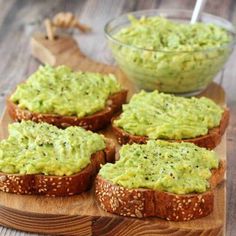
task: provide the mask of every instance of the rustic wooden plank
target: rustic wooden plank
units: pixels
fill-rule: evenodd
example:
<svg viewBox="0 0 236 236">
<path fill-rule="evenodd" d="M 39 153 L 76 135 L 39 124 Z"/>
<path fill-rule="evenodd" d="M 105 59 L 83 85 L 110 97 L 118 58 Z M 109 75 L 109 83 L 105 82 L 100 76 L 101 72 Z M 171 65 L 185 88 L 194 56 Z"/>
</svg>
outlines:
<svg viewBox="0 0 236 236">
<path fill-rule="evenodd" d="M 227 92 L 228 96 L 227 95 L 228 104 L 233 108 L 234 103 L 236 100 L 236 70 L 235 66 L 236 54 L 236 50 L 234 50 L 233 54 L 232 54 L 230 59 L 227 64 L 225 68 L 224 75 L 223 86 Z"/>
<path fill-rule="evenodd" d="M 226 223 L 227 235 L 232 236 L 236 235 L 236 224 L 235 226 L 236 218 L 236 200 L 235 196 L 236 190 L 236 171 L 235 173 L 236 165 L 235 157 L 236 149 L 236 117 L 236 101 L 232 102 L 230 102 L 231 112 L 231 120 L 230 125 L 228 129 L 227 140 L 227 147 L 228 153 L 227 157 L 228 159 L 227 180 L 227 203 L 228 209 L 226 219 L 227 219 Z"/>
<path fill-rule="evenodd" d="M 222 17 L 228 18 L 229 17 L 229 13 L 231 10 L 231 8 L 234 3 L 234 1 L 230 0 L 208 0 L 204 9 L 204 11 L 210 13 L 221 16 Z M 194 0 L 180 0 L 176 1 L 168 0 L 162 0 L 160 6 L 160 8 L 167 8 L 184 9 L 188 9 L 192 10 L 194 7 L 196 1 Z"/>
<path fill-rule="evenodd" d="M 1 26 L 6 25 L 6 18 L 8 14 L 9 10 L 12 6 L 12 5 L 16 3 L 15 2 L 14 0 L 12 1 L 3 1 L 1 4 L 1 8 L 0 23 L 0 27 L 3 27 Z"/>
<path fill-rule="evenodd" d="M 195 0 L 180 0 L 176 1 L 168 0 L 162 0 L 160 6 L 160 8 L 169 9 L 188 9 L 192 10 L 193 9 L 195 4 Z"/>
<path fill-rule="evenodd" d="M 227 157 L 228 159 L 227 182 L 227 197 L 228 209 L 226 218 L 227 220 L 226 228 L 227 230 L 227 235 L 232 236 L 236 234 L 236 199 L 235 195 L 236 191 L 236 171 L 235 173 L 236 165 L 235 159 L 236 147 L 236 100 L 236 69 L 235 65 L 236 57 L 236 52 L 235 50 L 225 68 L 224 75 L 223 86 L 227 92 L 227 96 L 228 106 L 230 107 L 231 115 L 231 119 L 230 124 L 228 129 L 227 142 L 227 147 L 228 153 Z M 231 1 L 229 12 L 227 18 L 235 24 L 236 22 L 236 1 Z"/>
<path fill-rule="evenodd" d="M 63 233 L 66 235 L 119 235 L 125 236 L 134 235 L 185 235 L 194 236 L 207 235 L 222 236 L 224 231 L 225 205 L 225 184 L 223 181 L 214 191 L 215 199 L 213 212 L 208 216 L 191 221 L 183 222 L 173 222 L 164 220 L 156 217 L 152 217 L 144 219 L 137 219 L 129 217 L 122 217 L 103 211 L 96 203 L 93 194 L 93 190 L 77 195 L 71 197 L 59 198 L 46 198 L 42 196 L 19 195 L 0 192 L 0 222 L 1 224 L 32 232 L 36 232 L 40 231 L 46 233 Z M 224 104 L 225 96 L 223 90 L 214 83 L 204 94 L 220 104 Z M 7 125 L 12 122 L 7 112 L 5 112 L 1 122 L 0 137 L 3 138 L 7 137 Z M 216 150 L 221 159 L 226 159 L 225 136 Z M 85 65 L 87 61 L 81 63 L 84 70 L 96 68 L 97 64 L 94 65 L 90 63 Z M 109 128 L 105 134 L 110 138 L 115 139 L 114 135 Z M 107 66 L 100 67 L 102 73 L 106 71 Z M 132 84 L 129 84 L 131 92 L 133 89 Z M 124 79 L 122 76 L 118 78 Z"/>
<path fill-rule="evenodd" d="M 235 195 L 236 191 L 236 171 L 235 173 L 236 165 L 235 157 L 236 149 L 236 103 L 236 69 L 235 65 L 236 57 L 236 52 L 234 49 L 234 52 L 231 57 L 231 58 L 227 64 L 224 74 L 223 86 L 227 92 L 228 97 L 227 98 L 231 113 L 231 118 L 230 125 L 228 129 L 227 143 L 228 157 L 227 155 L 228 160 L 227 183 L 227 197 L 228 209 L 226 218 L 227 226 L 226 224 L 227 231 L 227 235 L 232 236 L 236 234 L 236 199 Z M 235 23 L 236 23 L 236 1 L 232 1 L 229 14 L 228 19 Z"/>
<path fill-rule="evenodd" d="M 23 232 L 17 231 L 19 230 L 9 229 L 4 227 L 0 227 L 0 235 L 3 236 L 39 236 L 39 234 L 35 234 Z M 40 236 L 43 236 L 41 233 Z"/>
</svg>

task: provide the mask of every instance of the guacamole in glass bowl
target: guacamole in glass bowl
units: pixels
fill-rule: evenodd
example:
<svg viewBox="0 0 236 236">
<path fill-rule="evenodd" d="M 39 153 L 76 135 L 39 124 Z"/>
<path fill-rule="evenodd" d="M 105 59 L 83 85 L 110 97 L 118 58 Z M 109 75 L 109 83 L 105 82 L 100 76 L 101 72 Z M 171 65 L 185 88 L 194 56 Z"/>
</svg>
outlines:
<svg viewBox="0 0 236 236">
<path fill-rule="evenodd" d="M 145 11 L 135 12 L 115 18 L 108 23 L 105 27 L 105 31 L 116 62 L 127 76 L 138 88 L 150 91 L 157 89 L 164 92 L 187 95 L 191 95 L 199 93 L 209 85 L 215 76 L 222 68 L 232 51 L 235 41 L 235 29 L 231 23 L 219 17 L 207 14 L 202 14 L 201 22 L 194 24 L 189 24 L 192 12 L 183 10 L 147 10 Z"/>
</svg>

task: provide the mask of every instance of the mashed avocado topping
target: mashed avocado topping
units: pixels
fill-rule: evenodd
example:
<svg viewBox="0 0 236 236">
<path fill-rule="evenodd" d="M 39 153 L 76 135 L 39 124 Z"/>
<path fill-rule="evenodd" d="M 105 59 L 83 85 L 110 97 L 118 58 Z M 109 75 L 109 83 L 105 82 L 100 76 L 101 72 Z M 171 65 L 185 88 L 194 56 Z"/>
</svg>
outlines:
<svg viewBox="0 0 236 236">
<path fill-rule="evenodd" d="M 60 66 L 56 68 L 47 65 L 43 67 L 42 66 L 33 74 L 29 78 L 25 83 L 19 85 L 10 99 L 21 108 L 26 109 L 32 112 L 57 114 L 61 115 L 83 117 L 104 109 L 107 100 L 109 96 L 121 90 L 120 86 L 113 75 L 106 75 L 89 72 L 74 72 L 68 67 L 64 66 Z"/>
<path fill-rule="evenodd" d="M 121 128 L 127 132 L 134 135 L 147 136 L 151 139 L 180 139 L 195 138 L 195 137 L 207 134 L 209 129 L 219 126 L 222 117 L 223 109 L 217 105 L 211 100 L 205 97 L 197 98 L 194 97 L 190 98 L 179 97 L 157 92 L 159 91 L 148 92 L 142 91 L 139 93 L 134 95 L 128 104 L 123 105 L 123 111 L 119 119 L 114 121 L 114 125 Z"/>
<path fill-rule="evenodd" d="M 138 188 L 146 188 L 161 191 L 165 191 L 178 194 L 184 194 L 196 192 L 205 192 L 209 187 L 209 183 L 208 181 L 211 176 L 211 169 L 218 167 L 219 161 L 214 151 L 210 151 L 204 148 L 197 147 L 196 145 L 189 143 L 172 143 L 164 141 L 149 140 L 147 144 L 139 145 L 141 144 L 124 145 L 120 150 L 120 159 L 114 164 L 105 164 L 100 170 L 99 175 L 115 184 L 131 189 Z"/>
<path fill-rule="evenodd" d="M 130 26 L 123 28 L 114 35 L 114 37 L 123 43 L 137 47 L 151 50 L 176 51 L 190 51 L 206 49 L 217 47 L 227 44 L 231 39 L 227 31 L 220 27 L 216 25 L 212 24 L 198 23 L 192 24 L 186 24 L 174 22 L 158 16 L 150 17 L 142 17 L 138 19 L 131 15 L 129 16 L 130 22 Z"/>
<path fill-rule="evenodd" d="M 63 130 L 51 125 L 44 123 L 35 123 L 31 121 L 22 121 L 24 122 L 9 124 L 9 136 L 7 139 L 0 141 L 0 172 L 11 174 L 39 174 L 63 176 L 64 175 L 68 176 L 77 173 L 87 166 L 90 162 L 91 155 L 96 152 L 105 148 L 105 143 L 103 137 L 79 127 L 70 127 Z"/>
<path fill-rule="evenodd" d="M 203 23 L 189 24 L 174 22 L 158 16 L 152 17 L 141 17 L 139 20 L 130 15 L 130 25 L 121 29 L 112 36 L 121 43 L 111 43 L 111 48 L 118 63 L 121 68 L 136 85 L 140 88 L 151 91 L 157 89 L 160 91 L 172 93 L 182 93 L 200 90 L 206 87 L 224 64 L 227 59 L 231 49 L 227 44 L 232 41 L 232 36 L 224 29 L 216 25 Z"/>
</svg>

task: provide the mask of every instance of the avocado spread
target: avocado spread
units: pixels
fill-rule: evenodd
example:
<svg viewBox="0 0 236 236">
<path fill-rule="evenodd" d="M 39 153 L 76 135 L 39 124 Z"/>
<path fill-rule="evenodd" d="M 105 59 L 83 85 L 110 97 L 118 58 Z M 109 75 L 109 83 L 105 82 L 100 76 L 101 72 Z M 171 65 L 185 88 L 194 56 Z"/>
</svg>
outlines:
<svg viewBox="0 0 236 236">
<path fill-rule="evenodd" d="M 114 37 L 122 42 L 139 48 L 152 50 L 175 51 L 190 51 L 214 48 L 215 47 L 219 47 L 229 42 L 230 38 L 227 32 L 222 28 L 216 25 L 212 24 L 199 23 L 191 24 L 185 24 L 171 21 L 163 17 L 156 16 L 152 17 L 142 17 L 138 19 L 131 15 L 129 17 L 130 21 L 130 25 L 122 29 L 116 33 Z"/>
<path fill-rule="evenodd" d="M 232 40 L 232 36 L 224 29 L 216 25 L 203 23 L 189 24 L 174 22 L 158 16 L 150 17 L 142 17 L 138 19 L 130 15 L 130 25 L 121 29 L 112 36 L 114 39 L 119 41 L 119 43 L 111 43 L 111 47 L 114 55 L 118 63 L 125 73 L 141 88 L 148 90 L 157 89 L 164 92 L 168 92 L 177 93 L 194 91 L 206 87 L 223 65 L 227 58 L 231 49 L 228 45 Z"/>
<path fill-rule="evenodd" d="M 211 169 L 218 167 L 219 161 L 214 151 L 210 151 L 204 148 L 197 147 L 196 145 L 189 143 L 173 143 L 162 141 L 150 140 L 147 144 L 139 145 L 141 144 L 124 145 L 120 150 L 120 159 L 114 164 L 105 164 L 100 170 L 99 175 L 115 184 L 131 189 L 138 188 L 146 188 L 161 191 L 165 191 L 178 194 L 184 194 L 196 192 L 205 192 L 210 187 L 208 181 L 211 176 Z"/>
<path fill-rule="evenodd" d="M 194 138 L 208 133 L 209 129 L 219 126 L 222 117 L 223 109 L 216 104 L 211 100 L 205 97 L 197 98 L 194 97 L 190 98 L 179 97 L 172 95 L 161 93 L 157 91 L 149 92 L 142 91 L 139 93 L 134 95 L 128 104 L 123 105 L 123 111 L 118 119 L 114 121 L 114 125 L 121 128 L 130 134 L 142 136 L 147 136 L 151 139 L 181 139 Z"/>
<path fill-rule="evenodd" d="M 70 127 L 63 130 L 51 125 L 44 123 L 35 123 L 31 121 L 23 121 L 20 123 L 14 123 L 9 126 L 9 136 L 7 139 L 0 141 L 0 172 L 11 174 L 40 174 L 61 176 L 66 175 L 68 176 L 77 173 L 87 166 L 90 162 L 91 155 L 96 152 L 105 148 L 105 143 L 103 137 L 95 133 L 87 131 L 80 127 Z"/>
<path fill-rule="evenodd" d="M 26 109 L 32 112 L 56 114 L 67 116 L 76 116 L 80 118 L 92 114 L 105 108 L 108 97 L 113 94 L 121 90 L 121 88 L 113 74 L 107 75 L 89 72 L 75 72 L 65 66 L 60 66 L 56 68 L 47 65 L 43 67 L 41 65 L 38 70 L 33 74 L 29 78 L 26 82 L 19 85 L 10 99 L 21 108 Z"/>
</svg>

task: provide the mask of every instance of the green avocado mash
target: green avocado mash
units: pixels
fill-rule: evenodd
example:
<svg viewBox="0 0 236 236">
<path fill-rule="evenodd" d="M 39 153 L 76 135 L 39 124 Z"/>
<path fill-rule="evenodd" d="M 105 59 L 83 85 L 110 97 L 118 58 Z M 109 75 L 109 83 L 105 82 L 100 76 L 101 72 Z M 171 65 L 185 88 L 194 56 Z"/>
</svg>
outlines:
<svg viewBox="0 0 236 236">
<path fill-rule="evenodd" d="M 91 155 L 96 152 L 105 148 L 105 143 L 103 137 L 95 133 L 90 132 L 78 127 L 70 127 L 63 130 L 51 125 L 44 123 L 35 123 L 31 121 L 23 121 L 20 123 L 14 123 L 9 126 L 9 136 L 7 139 L 0 141 L 0 172 L 11 174 L 40 174 L 61 176 L 65 175 L 69 176 L 80 171 L 89 164 Z"/>
<path fill-rule="evenodd" d="M 211 168 L 218 168 L 219 161 L 214 151 L 208 151 L 207 149 L 198 147 L 196 145 L 189 143 L 172 143 L 164 141 L 149 140 L 147 144 L 139 145 L 141 144 L 124 145 L 120 150 L 120 159 L 114 164 L 105 164 L 100 170 L 99 175 L 108 180 L 114 183 L 130 189 L 137 188 L 145 188 L 179 194 L 184 194 L 196 192 L 205 192 L 209 186 L 208 180 L 211 176 Z"/>
<path fill-rule="evenodd" d="M 121 128 L 129 133 L 134 135 L 147 136 L 151 139 L 180 139 L 195 138 L 195 137 L 207 134 L 209 129 L 219 126 L 222 116 L 223 110 L 211 100 L 205 97 L 197 98 L 194 97 L 190 98 L 179 97 L 157 92 L 159 91 L 148 92 L 142 91 L 139 93 L 134 95 L 128 104 L 123 105 L 123 111 L 120 116 L 120 118 L 114 121 L 114 125 Z"/>
<path fill-rule="evenodd" d="M 139 20 L 130 15 L 130 25 L 124 27 L 113 35 L 111 36 L 121 43 L 115 43 L 111 42 L 111 46 L 115 58 L 123 71 L 127 74 L 129 78 L 135 82 L 138 87 L 148 90 L 152 90 L 157 89 L 164 92 L 179 93 L 189 92 L 203 89 L 209 84 L 224 64 L 232 48 L 225 46 L 233 39 L 226 30 L 216 25 L 212 24 L 199 23 L 193 24 L 186 24 L 170 21 L 161 17 L 141 17 Z"/>
<path fill-rule="evenodd" d="M 60 66 L 56 68 L 46 65 L 48 66 L 41 67 L 33 74 L 29 78 L 25 83 L 19 85 L 10 99 L 20 107 L 28 110 L 32 112 L 57 114 L 61 115 L 83 117 L 94 113 L 101 110 L 106 106 L 106 102 L 109 96 L 121 90 L 120 86 L 113 75 L 106 75 L 88 72 L 75 72 L 65 66 Z"/>
</svg>

